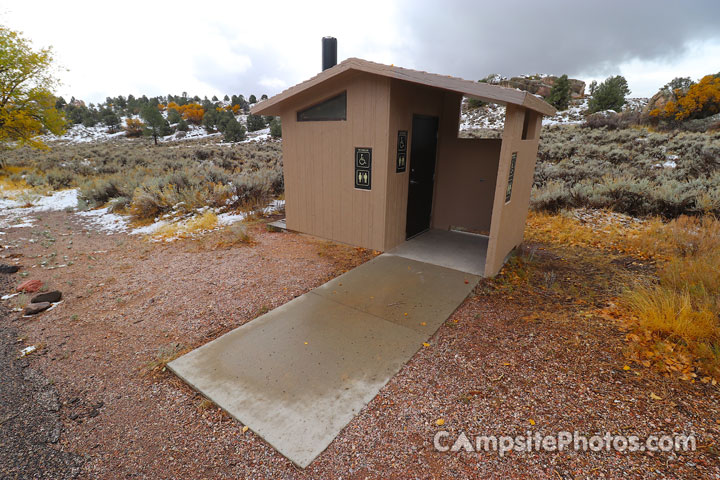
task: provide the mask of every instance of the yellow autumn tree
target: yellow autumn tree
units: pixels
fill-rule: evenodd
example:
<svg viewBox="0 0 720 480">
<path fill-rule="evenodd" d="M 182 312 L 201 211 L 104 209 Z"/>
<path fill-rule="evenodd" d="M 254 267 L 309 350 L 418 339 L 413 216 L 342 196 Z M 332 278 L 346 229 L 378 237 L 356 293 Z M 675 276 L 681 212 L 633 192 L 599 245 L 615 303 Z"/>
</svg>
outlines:
<svg viewBox="0 0 720 480">
<path fill-rule="evenodd" d="M 126 118 L 126 125 L 124 129 L 127 137 L 140 137 L 143 133 L 143 129 L 145 125 L 140 119 L 132 118 Z"/>
<path fill-rule="evenodd" d="M 37 148 L 47 148 L 38 136 L 45 133 L 61 134 L 64 128 L 65 120 L 61 112 L 56 109 L 53 90 L 60 84 L 54 75 L 53 53 L 49 47 L 35 51 L 28 40 L 22 37 L 20 33 L 0 26 L 0 149 L 27 145 Z"/>
<path fill-rule="evenodd" d="M 177 111 L 182 117 L 182 118 L 191 123 L 198 125 L 201 123 L 205 112 L 203 106 L 196 103 L 191 103 L 183 105 L 179 105 L 174 102 L 169 102 L 166 107 L 168 110 L 173 109 Z"/>
<path fill-rule="evenodd" d="M 713 115 L 720 112 L 720 74 L 704 76 L 699 82 L 690 86 L 687 92 L 683 93 L 679 90 L 674 91 L 678 97 L 677 101 L 670 101 L 661 109 L 655 109 L 650 112 L 650 116 L 669 120 L 680 121 L 703 118 Z"/>
</svg>

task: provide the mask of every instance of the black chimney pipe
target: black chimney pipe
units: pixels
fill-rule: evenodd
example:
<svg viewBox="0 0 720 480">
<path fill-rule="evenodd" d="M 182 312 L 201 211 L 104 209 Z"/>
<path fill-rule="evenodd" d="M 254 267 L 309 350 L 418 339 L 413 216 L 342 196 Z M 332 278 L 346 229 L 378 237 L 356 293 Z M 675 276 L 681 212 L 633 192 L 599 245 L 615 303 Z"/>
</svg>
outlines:
<svg viewBox="0 0 720 480">
<path fill-rule="evenodd" d="M 333 37 L 322 37 L 322 69 L 323 71 L 332 67 L 337 64 L 337 39 Z"/>
</svg>

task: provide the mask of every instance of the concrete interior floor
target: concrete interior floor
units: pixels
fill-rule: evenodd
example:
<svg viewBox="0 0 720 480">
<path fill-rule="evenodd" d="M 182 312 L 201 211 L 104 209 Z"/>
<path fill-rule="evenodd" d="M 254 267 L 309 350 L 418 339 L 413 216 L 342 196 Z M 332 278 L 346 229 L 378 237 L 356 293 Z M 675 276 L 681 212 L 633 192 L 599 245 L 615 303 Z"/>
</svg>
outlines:
<svg viewBox="0 0 720 480">
<path fill-rule="evenodd" d="M 457 231 L 437 230 L 429 230 L 407 241 L 386 253 L 445 267 L 480 276 L 484 276 L 484 272 L 488 243 L 488 236 Z"/>
<path fill-rule="evenodd" d="M 479 276 L 386 253 L 191 352 L 167 364 L 172 371 L 253 431 L 297 465 L 304 468 L 326 448 L 336 436 L 422 346 L 463 301 L 479 281 Z"/>
</svg>

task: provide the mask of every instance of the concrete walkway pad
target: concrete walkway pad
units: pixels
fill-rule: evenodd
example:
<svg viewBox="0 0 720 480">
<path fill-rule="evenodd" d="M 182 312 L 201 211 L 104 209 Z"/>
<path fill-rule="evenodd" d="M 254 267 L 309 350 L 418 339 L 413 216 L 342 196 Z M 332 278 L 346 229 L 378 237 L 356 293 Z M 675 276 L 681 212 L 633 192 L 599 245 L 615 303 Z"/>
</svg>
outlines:
<svg viewBox="0 0 720 480">
<path fill-rule="evenodd" d="M 334 438 L 412 356 L 464 299 L 479 280 L 476 276 L 398 257 L 383 255 L 171 362 L 168 367 L 184 380 L 250 428 L 298 466 L 305 467 L 331 443 Z"/>
<path fill-rule="evenodd" d="M 425 338 L 431 336 L 467 296 L 477 283 L 478 278 L 474 275 L 393 255 L 382 255 L 336 278 L 317 288 L 312 292 L 343 304 L 377 316 L 389 321 L 412 329 L 422 333 Z"/>
<path fill-rule="evenodd" d="M 449 268 L 477 275 L 483 276 L 488 245 L 488 236 L 456 231 L 438 230 L 429 230 L 401 244 L 388 252 L 390 254 Z"/>
</svg>

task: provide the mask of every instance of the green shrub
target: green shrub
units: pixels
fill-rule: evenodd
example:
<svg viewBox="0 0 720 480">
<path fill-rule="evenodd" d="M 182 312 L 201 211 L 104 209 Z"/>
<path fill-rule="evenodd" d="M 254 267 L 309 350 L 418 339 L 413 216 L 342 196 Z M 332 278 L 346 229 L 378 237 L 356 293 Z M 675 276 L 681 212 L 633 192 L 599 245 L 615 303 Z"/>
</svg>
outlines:
<svg viewBox="0 0 720 480">
<path fill-rule="evenodd" d="M 476 109 L 481 107 L 487 105 L 487 102 L 475 98 L 469 97 L 467 100 L 467 102 L 468 108 L 472 109 Z"/>
<path fill-rule="evenodd" d="M 566 126 L 546 128 L 542 131 L 531 202 L 534 209 L 551 211 L 574 207 L 607 208 L 633 215 L 659 215 L 669 219 L 683 214 L 720 213 L 720 143 L 720 134 L 701 134 L 682 132 L 652 133 L 642 129 L 591 129 Z"/>
<path fill-rule="evenodd" d="M 25 180 L 27 184 L 34 187 L 48 184 L 47 183 L 47 179 L 44 175 L 40 175 L 32 172 L 25 175 Z"/>
<path fill-rule="evenodd" d="M 606 110 L 613 110 L 620 112 L 625 102 L 625 98 L 630 92 L 626 79 L 622 76 L 611 76 L 593 89 L 593 93 L 588 105 L 590 113 L 593 113 Z"/>
<path fill-rule="evenodd" d="M 251 114 L 247 116 L 247 129 L 251 132 L 255 131 L 260 130 L 266 127 L 265 121 L 262 116 Z M 252 103 L 254 102 L 249 102 Z"/>
<path fill-rule="evenodd" d="M 546 101 L 552 105 L 557 109 L 562 111 L 567 109 L 571 98 L 570 86 L 567 75 L 564 74 L 556 80 L 551 89 Z"/>
<path fill-rule="evenodd" d="M 281 138 L 282 136 L 282 129 L 280 117 L 275 117 L 270 123 L 270 133 L 273 138 Z"/>
<path fill-rule="evenodd" d="M 238 142 L 244 140 L 246 136 L 245 128 L 236 121 L 234 117 L 226 123 L 224 130 L 224 140 L 227 142 Z"/>
<path fill-rule="evenodd" d="M 179 123 L 182 119 L 182 117 L 178 111 L 174 108 L 169 108 L 167 114 L 167 120 L 170 124 L 174 124 Z"/>
<path fill-rule="evenodd" d="M 75 175 L 70 171 L 56 168 L 47 172 L 46 176 L 47 178 L 47 183 L 54 189 L 59 190 L 57 189 L 69 188 L 75 184 Z"/>
</svg>

